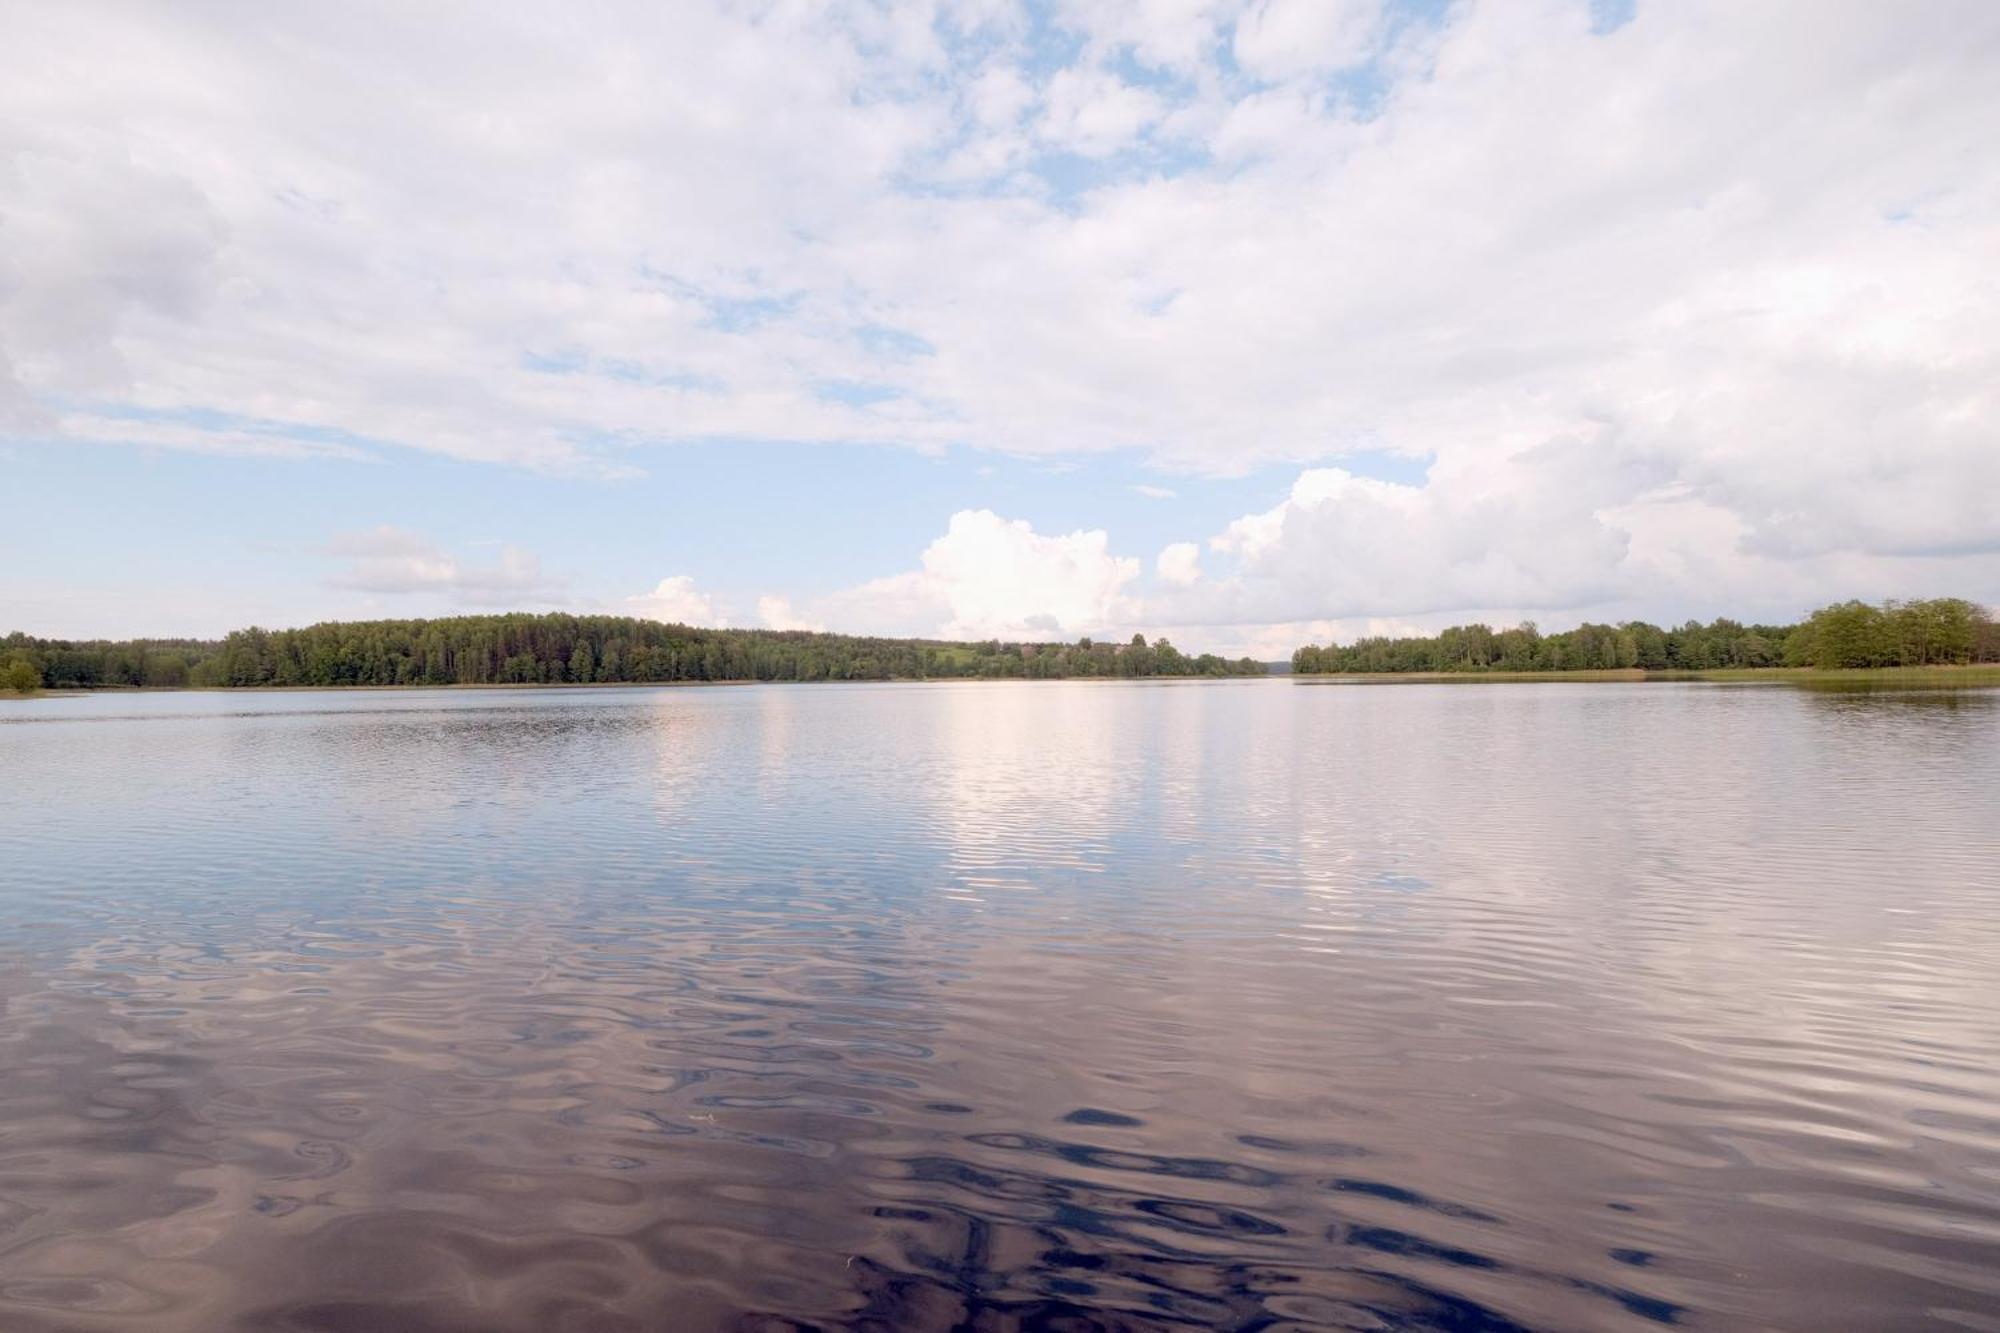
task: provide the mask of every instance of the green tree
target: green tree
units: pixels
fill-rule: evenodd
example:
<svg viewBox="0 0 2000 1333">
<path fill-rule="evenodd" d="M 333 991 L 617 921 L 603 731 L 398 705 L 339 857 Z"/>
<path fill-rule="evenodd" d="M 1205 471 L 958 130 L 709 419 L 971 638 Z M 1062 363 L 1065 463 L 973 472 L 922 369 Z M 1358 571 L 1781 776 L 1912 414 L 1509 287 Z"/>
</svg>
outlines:
<svg viewBox="0 0 2000 1333">
<path fill-rule="evenodd" d="M 16 658 L 9 662 L 0 678 L 8 689 L 18 694 L 33 693 L 42 687 L 42 677 L 34 664 L 23 658 Z"/>
<path fill-rule="evenodd" d="M 1808 621 L 1811 628 L 1811 665 L 1824 669 L 1872 667 L 1893 664 L 1898 654 L 1894 625 L 1884 611 L 1857 600 L 1851 600 L 1817 610 Z"/>
<path fill-rule="evenodd" d="M 1976 644 L 1978 608 L 1968 601 L 1953 597 L 1886 604 L 1884 612 L 1890 622 L 1899 664 L 1909 666 L 1971 661 Z"/>
</svg>

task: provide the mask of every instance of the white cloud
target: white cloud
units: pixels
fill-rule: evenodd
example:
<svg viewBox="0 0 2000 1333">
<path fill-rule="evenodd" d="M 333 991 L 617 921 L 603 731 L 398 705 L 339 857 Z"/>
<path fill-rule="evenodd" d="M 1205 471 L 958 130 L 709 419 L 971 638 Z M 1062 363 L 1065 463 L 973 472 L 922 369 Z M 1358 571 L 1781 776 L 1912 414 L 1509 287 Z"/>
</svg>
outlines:
<svg viewBox="0 0 2000 1333">
<path fill-rule="evenodd" d="M 367 457 L 367 450 L 339 441 L 316 437 L 312 433 L 262 425 L 219 425 L 208 422 L 153 420 L 98 413 L 74 412 L 46 419 L 40 424 L 70 443 L 136 446 L 205 454 L 282 458 L 330 457 L 355 459 Z"/>
<path fill-rule="evenodd" d="M 1133 485 L 1132 490 L 1140 495 L 1150 499 L 1162 500 L 1177 498 L 1178 492 L 1173 489 L 1153 484 L 1141 483 Z"/>
<path fill-rule="evenodd" d="M 759 618 L 765 627 L 774 630 L 802 630 L 823 632 L 828 628 L 824 623 L 801 615 L 796 611 L 788 597 L 776 595 L 767 595 L 759 598 L 757 604 Z"/>
<path fill-rule="evenodd" d="M 439 559 L 435 544 L 418 534 L 386 523 L 367 530 L 337 534 L 327 542 L 325 549 L 327 554 L 350 559 Z"/>
<path fill-rule="evenodd" d="M 1277 80 L 1356 64 L 1365 56 L 1381 22 L 1380 0 L 1261 0 L 1238 20 L 1232 51 L 1239 66 L 1258 79 Z"/>
<path fill-rule="evenodd" d="M 1165 106 L 1156 95 L 1126 83 L 1115 74 L 1103 69 L 1071 68 L 1059 71 L 1050 82 L 1038 131 L 1042 139 L 1059 148 L 1085 156 L 1103 156 L 1125 147 L 1163 114 Z"/>
<path fill-rule="evenodd" d="M 366 531 L 336 535 L 325 547 L 325 554 L 342 559 L 345 568 L 328 581 L 333 588 L 394 596 L 429 593 L 445 598 L 450 604 L 485 607 L 516 606 L 560 600 L 561 584 L 546 575 L 534 553 L 509 545 L 502 545 L 497 561 L 486 563 L 462 560 L 421 535 L 386 524 Z"/>
<path fill-rule="evenodd" d="M 1060 536 L 1038 535 L 1026 521 L 1008 521 L 986 509 L 954 513 L 946 533 L 925 549 L 922 572 L 939 593 L 952 616 L 943 629 L 948 635 L 978 638 L 997 636 L 1081 632 L 1117 621 L 1125 606 L 1124 587 L 1138 574 L 1138 561 L 1111 556 L 1104 530 L 1080 531 Z"/>
<path fill-rule="evenodd" d="M 968 82 L 964 99 L 967 109 L 978 125 L 990 131 L 1004 131 L 1014 126 L 1035 102 L 1035 93 L 1031 84 L 1018 70 L 1007 65 L 987 69 Z"/>
<path fill-rule="evenodd" d="M 1284 501 L 1272 509 L 1238 519 L 1210 542 L 1215 550 L 1236 557 L 1238 572 L 1227 590 L 1210 593 L 1238 601 L 1231 617 L 1241 621 L 1408 615 L 1502 607 L 1575 607 L 1616 597 L 1630 536 L 1597 517 L 1592 488 L 1552 459 L 1527 485 L 1497 485 L 1477 474 L 1435 476 L 1422 487 L 1358 477 L 1336 467 L 1302 472 Z"/>
<path fill-rule="evenodd" d="M 1212 58 L 1221 31 L 1244 8 L 1239 0 L 1064 0 L 1060 7 L 1063 28 L 1085 36 L 1088 54 L 1100 59 L 1128 49 L 1138 63 L 1186 75 L 1200 74 Z"/>
<path fill-rule="evenodd" d="M 1161 580 L 1174 586 L 1189 586 L 1201 578 L 1199 545 L 1192 542 L 1175 542 L 1163 548 L 1156 560 L 1156 571 Z"/>
<path fill-rule="evenodd" d="M 662 578 L 650 593 L 625 598 L 622 613 L 669 623 L 697 626 L 716 626 L 723 623 L 709 595 L 700 591 L 690 575 L 679 575 Z"/>
<path fill-rule="evenodd" d="M 135 374 L 121 345 L 128 338 L 142 344 L 196 320 L 212 297 L 228 229 L 213 200 L 181 172 L 145 161 L 127 141 L 96 126 L 69 124 L 67 134 L 20 119 L 0 131 L 0 218 L 9 240 L 0 250 L 0 341 L 17 382 L 45 396 L 127 393 Z M 0 126 L 7 126 L 5 93 L 0 93 Z"/>
</svg>

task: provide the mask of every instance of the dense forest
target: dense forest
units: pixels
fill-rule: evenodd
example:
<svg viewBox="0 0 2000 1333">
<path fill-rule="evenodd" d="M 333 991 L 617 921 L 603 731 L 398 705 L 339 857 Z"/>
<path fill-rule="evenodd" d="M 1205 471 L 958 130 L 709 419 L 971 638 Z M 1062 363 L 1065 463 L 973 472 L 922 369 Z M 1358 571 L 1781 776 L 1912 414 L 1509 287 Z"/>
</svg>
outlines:
<svg viewBox="0 0 2000 1333">
<path fill-rule="evenodd" d="M 1264 674 L 1256 660 L 1185 655 L 1164 639 L 1151 643 L 1136 634 L 1128 643 L 1049 644 L 891 639 L 790 631 L 704 629 L 632 618 L 554 614 L 510 614 L 419 620 L 323 623 L 300 629 L 235 631 L 222 640 L 55 641 L 14 634 L 0 640 L 0 688 L 323 686 L 1013 678 L 1232 676 Z"/>
<path fill-rule="evenodd" d="M 1638 621 L 1615 625 L 1585 623 L 1570 631 L 1544 635 L 1531 623 L 1499 631 L 1483 624 L 1450 627 L 1433 637 L 1363 638 L 1350 645 L 1303 646 L 1292 656 L 1295 673 L 1457 672 L 1548 672 L 1619 669 L 1695 671 L 1778 666 L 1836 668 L 1915 666 L 2000 661 L 2000 631 L 1985 608 L 1963 599 L 1943 598 L 1871 605 L 1854 600 L 1822 608 L 1797 626 L 1747 625 L 1728 619 L 1664 628 Z"/>
<path fill-rule="evenodd" d="M 606 683 L 1004 678 L 1035 679 L 1261 675 L 1266 668 L 1255 660 L 1185 655 L 1166 640 L 1062 644 L 895 639 L 790 631 L 705 629 L 632 618 L 522 613 L 420 620 L 323 623 L 293 630 L 239 630 L 220 640 L 60 641 L 12 634 L 0 640 L 0 689 Z M 1351 644 L 1301 647 L 1291 661 L 1296 673 L 1517 672 L 1629 669 L 1696 671 L 1784 666 L 1830 668 L 1889 667 L 2000 661 L 2000 629 L 1985 608 L 1961 599 L 1945 598 L 1872 605 L 1853 600 L 1822 608 L 1797 625 L 1748 625 L 1727 619 L 1664 628 L 1637 621 L 1543 634 L 1531 623 L 1500 630 L 1481 624 L 1451 627 L 1432 637 L 1366 637 Z"/>
</svg>

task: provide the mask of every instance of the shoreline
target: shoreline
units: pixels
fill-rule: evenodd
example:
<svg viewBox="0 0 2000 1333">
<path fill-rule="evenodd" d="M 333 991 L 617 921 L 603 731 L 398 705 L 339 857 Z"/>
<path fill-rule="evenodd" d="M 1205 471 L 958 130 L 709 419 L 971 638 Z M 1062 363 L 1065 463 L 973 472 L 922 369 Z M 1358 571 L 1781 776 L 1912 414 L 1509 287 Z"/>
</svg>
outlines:
<svg viewBox="0 0 2000 1333">
<path fill-rule="evenodd" d="M 1697 670 L 1595 669 L 1553 672 L 1434 672 L 1271 673 L 1261 676 L 1154 675 L 1137 677 L 1079 676 L 1039 679 L 1019 677 L 896 677 L 832 680 L 761 680 L 757 679 L 589 682 L 199 686 L 114 686 L 42 689 L 29 694 L 0 693 L 0 701 L 101 695 L 339 693 L 720 688 L 774 686 L 1029 684 L 1081 684 L 1289 682 L 1308 685 L 1488 684 L 1617 684 L 1682 682 L 1801 686 L 1859 684 L 1985 688 L 2000 686 L 2000 663 L 1976 663 L 1946 666 L 1821 669 L 1808 667 L 1728 668 Z"/>
<path fill-rule="evenodd" d="M 313 692 L 357 693 L 376 692 L 583 690 L 788 686 L 907 685 L 948 685 L 1010 683 L 1031 684 L 1208 683 L 1289 680 L 1292 673 L 1269 673 L 1260 676 L 1156 675 L 1127 677 L 1107 676 L 1080 676 L 1037 678 L 1006 676 L 891 677 L 829 680 L 767 680 L 755 679 L 523 683 L 509 682 L 208 686 L 145 686 L 119 685 L 43 688 L 28 694 L 0 693 L 0 701 L 52 697 L 88 697 L 106 695 L 210 694 L 237 695 Z"/>
<path fill-rule="evenodd" d="M 1651 670 L 1639 668 L 1514 672 L 1501 671 L 1293 673 L 1291 678 L 1304 683 L 1341 684 L 1449 683 L 1615 683 L 1688 682 L 1803 685 L 1849 683 L 1979 686 L 2000 686 L 2000 663 L 1972 663 L 1915 667 L 1838 668 L 1791 667 L 1684 669 Z"/>
</svg>

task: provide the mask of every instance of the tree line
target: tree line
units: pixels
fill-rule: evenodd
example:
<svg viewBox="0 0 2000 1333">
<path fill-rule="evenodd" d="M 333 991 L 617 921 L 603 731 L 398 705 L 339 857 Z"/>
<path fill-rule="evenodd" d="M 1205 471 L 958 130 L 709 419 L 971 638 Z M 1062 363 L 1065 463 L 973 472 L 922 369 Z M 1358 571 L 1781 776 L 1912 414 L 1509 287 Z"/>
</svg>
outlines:
<svg viewBox="0 0 2000 1333">
<path fill-rule="evenodd" d="M 1166 640 L 1102 643 L 1086 638 L 1074 644 L 899 639 L 792 631 L 708 629 L 623 617 L 520 613 L 421 620 L 330 622 L 281 631 L 251 627 L 218 640 L 61 641 L 12 634 L 0 642 L 0 685 L 23 690 L 38 688 L 343 686 L 801 681 L 975 678 L 1059 679 L 1084 677 L 1237 676 L 1264 674 L 1260 661 L 1184 654 Z"/>
<path fill-rule="evenodd" d="M 1295 673 L 1520 672 L 1626 669 L 1694 671 L 1785 666 L 1826 668 L 1901 667 L 2000 661 L 2000 630 L 1985 607 L 1960 598 L 1940 598 L 1870 604 L 1852 600 L 1819 609 L 1796 625 L 1746 625 L 1728 618 L 1664 628 L 1636 620 L 1617 625 L 1587 623 L 1568 631 L 1543 635 L 1532 622 L 1499 631 L 1483 623 L 1450 627 L 1431 637 L 1364 637 L 1348 645 L 1303 646 L 1292 655 Z"/>
</svg>

